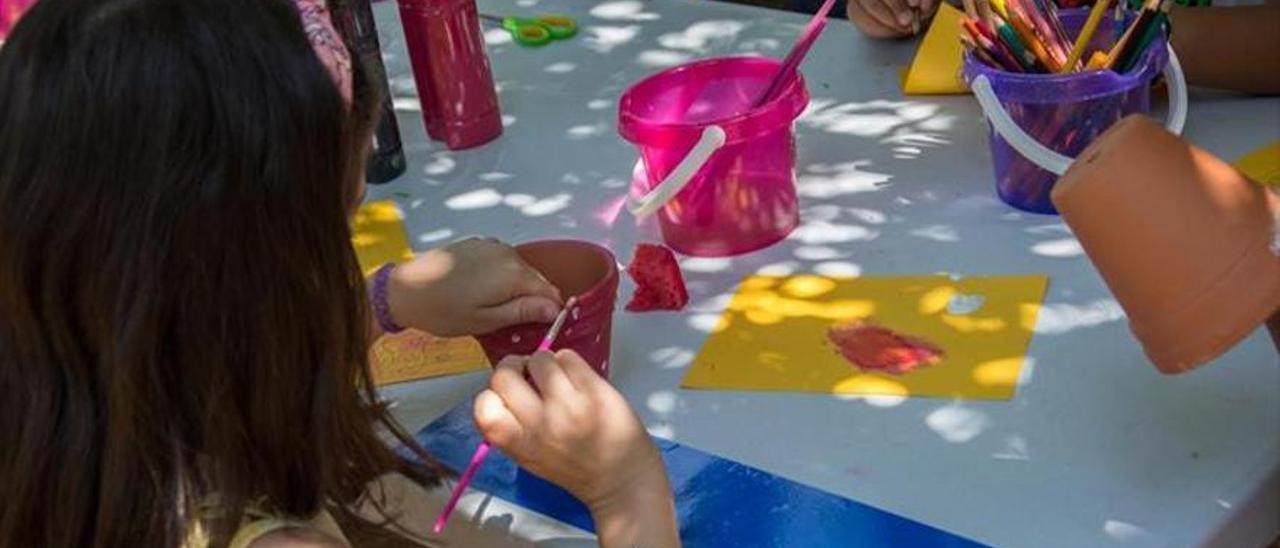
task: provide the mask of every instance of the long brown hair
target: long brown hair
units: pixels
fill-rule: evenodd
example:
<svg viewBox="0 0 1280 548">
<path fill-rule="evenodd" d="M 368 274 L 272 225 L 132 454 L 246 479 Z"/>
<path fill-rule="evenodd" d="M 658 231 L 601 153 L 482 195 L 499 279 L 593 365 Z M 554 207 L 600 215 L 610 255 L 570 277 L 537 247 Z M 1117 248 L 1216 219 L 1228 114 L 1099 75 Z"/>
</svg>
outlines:
<svg viewBox="0 0 1280 548">
<path fill-rule="evenodd" d="M 401 471 L 428 485 L 437 481 L 440 470 L 377 402 L 367 365 L 367 299 L 346 216 L 359 176 L 378 98 L 363 71 L 356 70 L 356 103 L 348 109 L 309 45 L 292 5 L 282 0 L 42 0 L 25 16 L 0 52 L 0 493 L 0 546 L 179 546 L 197 523 L 224 544 L 248 506 L 299 518 L 327 508 L 344 521 L 358 520 L 349 508 L 366 501 L 368 482 L 388 472 Z M 378 439 L 383 428 L 414 453 L 413 465 Z"/>
</svg>

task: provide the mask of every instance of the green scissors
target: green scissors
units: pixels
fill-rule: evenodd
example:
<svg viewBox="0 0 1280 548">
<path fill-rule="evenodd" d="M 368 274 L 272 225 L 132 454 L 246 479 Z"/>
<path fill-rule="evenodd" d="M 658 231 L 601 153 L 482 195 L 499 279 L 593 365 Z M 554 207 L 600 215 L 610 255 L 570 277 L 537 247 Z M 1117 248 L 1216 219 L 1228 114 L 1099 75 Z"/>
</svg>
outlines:
<svg viewBox="0 0 1280 548">
<path fill-rule="evenodd" d="M 502 28 L 510 32 L 516 42 L 524 46 L 533 47 L 543 46 L 554 40 L 561 40 L 570 38 L 576 34 L 578 29 L 576 21 L 569 16 L 552 14 L 539 16 L 534 18 L 501 17 L 490 15 L 480 14 L 480 18 L 501 24 Z"/>
</svg>

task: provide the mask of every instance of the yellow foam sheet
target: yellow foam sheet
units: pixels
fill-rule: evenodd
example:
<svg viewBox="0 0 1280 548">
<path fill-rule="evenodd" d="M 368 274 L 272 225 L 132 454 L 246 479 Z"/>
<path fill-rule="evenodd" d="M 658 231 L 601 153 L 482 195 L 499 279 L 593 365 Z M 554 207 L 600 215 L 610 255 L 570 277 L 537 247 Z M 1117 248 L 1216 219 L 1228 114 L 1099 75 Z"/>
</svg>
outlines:
<svg viewBox="0 0 1280 548">
<path fill-rule="evenodd" d="M 415 256 L 408 242 L 401 211 L 394 201 L 376 201 L 362 205 L 356 213 L 353 224 L 353 243 L 362 269 L 366 276 L 372 275 L 378 268 L 389 262 L 398 263 L 410 260 Z"/>
<path fill-rule="evenodd" d="M 910 66 L 906 70 L 902 83 L 904 95 L 954 94 L 966 94 L 970 91 L 961 76 L 963 54 L 963 47 L 959 40 L 961 12 L 947 3 L 942 3 L 931 23 Z"/>
<path fill-rule="evenodd" d="M 1251 179 L 1267 185 L 1280 186 L 1280 140 L 1278 140 L 1247 154 L 1236 161 L 1234 166 Z"/>
<path fill-rule="evenodd" d="M 379 386 L 433 377 L 464 373 L 484 369 L 489 365 L 482 348 L 476 340 L 470 337 L 454 338 L 438 338 L 422 332 L 410 329 L 397 334 L 382 336 L 370 351 L 370 360 L 375 384 Z"/>
<path fill-rule="evenodd" d="M 791 277 L 750 276 L 743 281 L 683 381 L 684 388 L 705 389 L 819 392 L 843 394 L 911 396 L 1005 400 L 1013 397 L 1049 278 L 1042 275 L 973 277 L 956 280 L 943 276 L 833 278 L 807 275 Z M 943 360 L 902 375 L 862 371 L 844 359 L 826 337 L 831 325 L 858 320 L 870 321 L 905 335 L 922 339 L 944 349 Z M 976 309 L 948 308 L 951 302 L 972 303 L 982 301 Z"/>
<path fill-rule="evenodd" d="M 439 338 L 414 330 L 407 330 L 401 333 L 381 337 L 370 350 L 370 358 L 375 384 L 382 385 L 480 370 L 489 366 L 488 361 L 479 344 L 473 338 Z M 390 201 L 378 201 L 362 205 L 356 214 L 353 225 L 353 243 L 362 269 L 367 277 L 388 261 L 398 263 L 413 259 L 414 255 L 408 243 L 401 212 L 396 204 Z"/>
</svg>

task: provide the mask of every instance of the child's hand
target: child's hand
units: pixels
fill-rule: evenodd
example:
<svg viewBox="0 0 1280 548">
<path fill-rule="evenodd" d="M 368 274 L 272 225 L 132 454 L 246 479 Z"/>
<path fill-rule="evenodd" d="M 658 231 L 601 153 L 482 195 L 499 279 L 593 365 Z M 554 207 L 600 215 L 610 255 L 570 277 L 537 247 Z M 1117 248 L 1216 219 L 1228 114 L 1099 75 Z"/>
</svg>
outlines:
<svg viewBox="0 0 1280 548">
<path fill-rule="evenodd" d="M 523 261 L 512 247 L 491 239 L 472 238 L 430 251 L 394 269 L 388 287 L 388 300 L 393 318 L 402 325 L 445 337 L 488 333 L 508 326 L 536 322 L 552 322 L 560 310 L 562 301 L 559 290 Z"/>
<path fill-rule="evenodd" d="M 564 488 L 585 503 L 591 511 L 603 546 L 637 546 L 672 547 L 678 544 L 671 494 L 660 455 L 626 400 L 571 350 L 556 354 L 540 353 L 530 358 L 507 358 L 498 365 L 488 388 L 475 399 L 475 423 L 488 441 L 529 471 Z M 525 380 L 526 367 L 537 388 Z"/>
<path fill-rule="evenodd" d="M 850 20 L 866 34 L 874 38 L 898 38 L 918 34 L 922 27 L 932 16 L 938 7 L 938 0 L 850 0 L 847 5 L 847 14 Z"/>
</svg>

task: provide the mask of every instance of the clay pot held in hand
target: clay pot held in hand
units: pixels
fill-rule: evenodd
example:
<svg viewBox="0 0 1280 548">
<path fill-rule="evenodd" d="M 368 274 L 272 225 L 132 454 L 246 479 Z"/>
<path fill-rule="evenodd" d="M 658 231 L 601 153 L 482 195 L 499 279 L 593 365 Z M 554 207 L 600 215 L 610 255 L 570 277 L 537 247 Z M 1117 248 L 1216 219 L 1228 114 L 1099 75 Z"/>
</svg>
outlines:
<svg viewBox="0 0 1280 548">
<path fill-rule="evenodd" d="M 1280 213 L 1280 197 L 1259 183 L 1253 182 L 1226 163 L 1170 133 L 1144 116 L 1132 116 L 1116 124 L 1087 148 L 1054 187 L 1052 199 L 1128 316 L 1131 328 L 1158 369 L 1166 374 L 1186 371 L 1217 357 L 1252 332 L 1280 310 L 1280 255 L 1277 217 Z"/>
<path fill-rule="evenodd" d="M 608 378 L 612 320 L 619 282 L 619 276 L 616 259 L 609 250 L 589 242 L 573 240 L 546 240 L 515 246 L 521 257 L 561 291 L 564 298 L 576 296 L 577 300 L 556 340 L 555 349 L 571 349 L 577 352 L 603 377 Z M 496 364 L 507 355 L 532 355 L 550 327 L 550 324 L 527 324 L 507 328 L 493 333 L 477 337 L 491 363 Z"/>
</svg>

